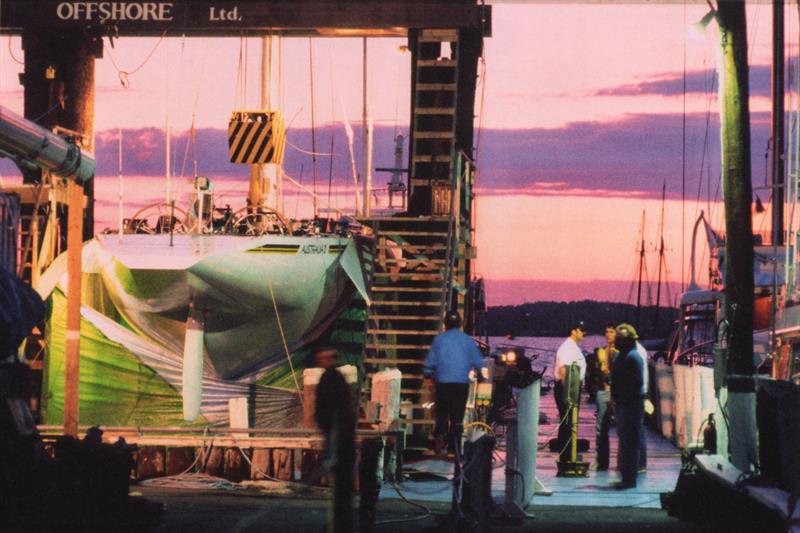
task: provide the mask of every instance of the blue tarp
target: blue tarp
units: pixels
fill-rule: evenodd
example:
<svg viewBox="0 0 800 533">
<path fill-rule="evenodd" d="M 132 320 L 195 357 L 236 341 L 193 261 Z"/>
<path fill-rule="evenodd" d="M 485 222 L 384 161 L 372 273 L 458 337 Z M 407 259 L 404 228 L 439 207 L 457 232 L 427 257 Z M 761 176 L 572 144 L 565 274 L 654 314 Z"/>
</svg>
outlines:
<svg viewBox="0 0 800 533">
<path fill-rule="evenodd" d="M 0 362 L 17 353 L 17 349 L 23 340 L 44 317 L 44 305 L 39 295 L 30 287 L 24 284 L 13 274 L 0 267 Z"/>
<path fill-rule="evenodd" d="M 17 233 L 19 225 L 20 213 L 20 199 L 18 195 L 13 193 L 0 193 L 0 268 L 3 268 L 10 272 L 16 272 L 17 268 Z"/>
</svg>

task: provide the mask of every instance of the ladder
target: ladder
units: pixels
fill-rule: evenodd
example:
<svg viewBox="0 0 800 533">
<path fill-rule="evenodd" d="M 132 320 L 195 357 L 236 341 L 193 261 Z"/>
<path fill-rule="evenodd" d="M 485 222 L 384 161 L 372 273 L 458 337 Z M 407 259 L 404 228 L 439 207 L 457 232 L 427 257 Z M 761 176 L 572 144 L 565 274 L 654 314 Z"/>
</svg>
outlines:
<svg viewBox="0 0 800 533">
<path fill-rule="evenodd" d="M 414 425 L 431 425 L 435 422 L 431 411 L 422 405 L 430 399 L 429 392 L 423 385 L 422 365 L 433 339 L 441 330 L 442 317 L 446 307 L 449 270 L 448 264 L 450 233 L 450 216 L 424 216 L 420 217 L 375 217 L 368 220 L 374 230 L 374 255 L 371 304 L 368 308 L 364 365 L 368 377 L 385 368 L 398 368 L 401 372 L 401 400 L 404 409 L 412 409 L 412 416 L 406 418 L 406 423 Z"/>
<path fill-rule="evenodd" d="M 413 86 L 414 90 L 409 181 L 409 207 L 412 212 L 444 216 L 449 215 L 451 182 L 455 149 L 456 127 L 456 114 L 458 106 L 458 29 L 423 29 L 418 33 L 413 74 Z"/>
</svg>

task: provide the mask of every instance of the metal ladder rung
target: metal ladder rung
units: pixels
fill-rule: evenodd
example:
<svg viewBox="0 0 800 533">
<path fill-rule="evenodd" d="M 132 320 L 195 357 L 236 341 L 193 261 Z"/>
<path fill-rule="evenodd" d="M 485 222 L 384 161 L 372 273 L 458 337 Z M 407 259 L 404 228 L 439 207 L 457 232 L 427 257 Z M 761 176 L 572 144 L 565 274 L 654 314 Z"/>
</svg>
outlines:
<svg viewBox="0 0 800 533">
<path fill-rule="evenodd" d="M 439 59 L 423 59 L 417 61 L 417 67 L 431 67 L 452 68 L 457 66 L 457 61 L 453 59 L 446 59 L 443 58 Z"/>
<path fill-rule="evenodd" d="M 367 334 L 380 335 L 425 335 L 434 336 L 441 332 L 437 330 L 413 330 L 391 329 L 381 329 L 379 328 L 371 329 L 367 328 Z"/>
<path fill-rule="evenodd" d="M 438 91 L 455 92 L 457 88 L 457 83 L 417 83 L 415 87 L 417 91 Z"/>
</svg>

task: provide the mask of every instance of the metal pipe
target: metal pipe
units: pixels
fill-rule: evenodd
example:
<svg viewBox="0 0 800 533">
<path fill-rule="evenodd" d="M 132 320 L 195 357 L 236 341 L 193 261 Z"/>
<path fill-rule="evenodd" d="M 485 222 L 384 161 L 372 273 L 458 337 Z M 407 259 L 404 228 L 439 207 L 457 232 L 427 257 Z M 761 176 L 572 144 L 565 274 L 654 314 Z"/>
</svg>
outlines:
<svg viewBox="0 0 800 533">
<path fill-rule="evenodd" d="M 93 153 L 84 151 L 72 140 L 61 137 L 0 105 L 0 154 L 11 158 L 19 165 L 34 165 L 59 176 L 74 177 L 79 184 L 93 179 L 96 165 Z"/>
</svg>

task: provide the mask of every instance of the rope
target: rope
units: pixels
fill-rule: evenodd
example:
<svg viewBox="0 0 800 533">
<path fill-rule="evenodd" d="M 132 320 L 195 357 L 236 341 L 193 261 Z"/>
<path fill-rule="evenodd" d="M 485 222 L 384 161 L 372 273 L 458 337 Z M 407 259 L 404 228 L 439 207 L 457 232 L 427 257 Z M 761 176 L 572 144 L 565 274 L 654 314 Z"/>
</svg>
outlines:
<svg viewBox="0 0 800 533">
<path fill-rule="evenodd" d="M 258 467 L 259 466 L 254 465 L 252 461 L 237 442 L 236 446 L 240 453 L 249 465 L 259 474 L 263 476 L 268 480 L 277 482 L 286 483 L 286 480 L 280 480 L 269 475 Z"/>
<path fill-rule="evenodd" d="M 8 41 L 8 48 L 9 54 L 12 59 L 12 60 L 21 65 L 24 65 L 24 61 L 19 60 L 14 54 L 12 49 L 11 42 L 11 37 L 9 34 Z"/>
<path fill-rule="evenodd" d="M 286 143 L 287 145 L 301 153 L 308 155 L 317 156 L 325 156 L 334 157 L 338 155 L 332 151 L 330 152 L 318 152 L 313 150 L 307 150 L 303 149 L 288 141 L 287 138 Z"/>
<path fill-rule="evenodd" d="M 115 60 L 110 47 L 104 47 L 107 52 L 116 71 L 117 71 L 118 77 L 123 88 L 128 89 L 130 84 L 129 79 L 130 76 L 138 72 L 151 58 L 159 46 L 166 36 L 167 30 L 164 30 L 159 39 L 141 63 L 137 67 L 132 70 L 128 71 L 120 69 Z"/>
<path fill-rule="evenodd" d="M 155 478 L 141 481 L 142 485 L 147 485 L 170 488 L 193 489 L 208 489 L 238 491 L 246 489 L 242 485 L 220 478 L 205 474 L 193 473 L 193 474 Z"/>
<path fill-rule="evenodd" d="M 305 407 L 303 395 L 302 393 L 296 376 L 291 357 L 285 337 L 284 331 L 273 289 L 271 279 L 268 279 L 268 285 L 273 306 L 275 313 L 278 326 L 285 352 L 292 376 L 297 390 L 301 405 Z"/>
</svg>

